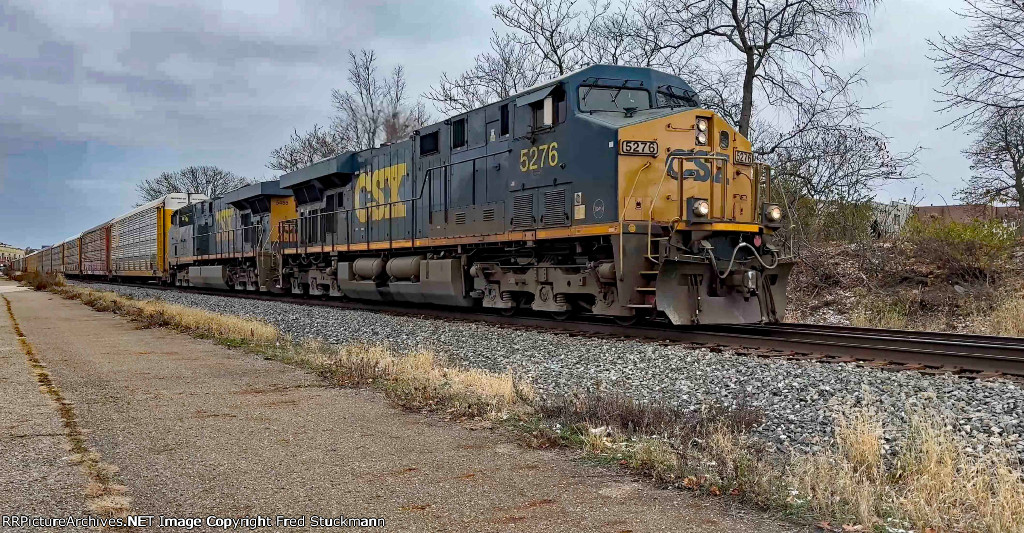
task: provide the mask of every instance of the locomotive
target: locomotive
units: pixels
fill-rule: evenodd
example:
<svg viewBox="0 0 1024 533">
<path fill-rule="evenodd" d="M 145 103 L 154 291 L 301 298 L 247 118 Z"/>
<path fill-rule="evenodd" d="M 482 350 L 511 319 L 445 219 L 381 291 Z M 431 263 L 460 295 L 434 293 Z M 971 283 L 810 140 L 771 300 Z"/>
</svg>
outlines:
<svg viewBox="0 0 1024 533">
<path fill-rule="evenodd" d="M 647 68 L 594 65 L 541 84 L 522 93 L 418 129 L 407 139 L 367 150 L 346 152 L 281 176 L 278 181 L 253 184 L 218 198 L 193 197 L 170 214 L 154 279 L 178 285 L 253 290 L 419 304 L 488 308 L 509 314 L 525 308 L 563 318 L 579 313 L 613 317 L 623 323 L 662 315 L 675 324 L 780 322 L 786 306 L 786 282 L 793 263 L 769 242 L 768 236 L 782 226 L 782 209 L 770 202 L 771 175 L 769 167 L 755 162 L 749 141 L 718 115 L 701 107 L 696 94 L 682 78 Z M 105 275 L 118 277 L 113 267 Z"/>
</svg>

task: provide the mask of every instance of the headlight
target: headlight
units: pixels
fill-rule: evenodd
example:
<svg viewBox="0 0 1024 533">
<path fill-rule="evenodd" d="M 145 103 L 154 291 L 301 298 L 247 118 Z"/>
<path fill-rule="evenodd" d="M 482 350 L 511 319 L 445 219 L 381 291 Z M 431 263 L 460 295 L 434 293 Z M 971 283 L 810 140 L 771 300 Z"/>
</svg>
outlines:
<svg viewBox="0 0 1024 533">
<path fill-rule="evenodd" d="M 710 205 L 708 201 L 703 199 L 700 199 L 693 202 L 692 210 L 694 215 L 702 218 L 707 217 L 710 213 Z"/>
<path fill-rule="evenodd" d="M 700 132 L 708 132 L 708 123 L 707 119 L 702 118 L 698 118 L 696 124 L 697 130 Z"/>
<path fill-rule="evenodd" d="M 779 205 L 769 205 L 765 211 L 765 216 L 768 221 L 773 222 L 777 222 L 781 221 L 782 217 L 782 211 Z"/>
<path fill-rule="evenodd" d="M 699 132 L 696 137 L 697 143 L 699 145 L 706 145 L 708 140 L 707 134 L 704 132 Z"/>
</svg>

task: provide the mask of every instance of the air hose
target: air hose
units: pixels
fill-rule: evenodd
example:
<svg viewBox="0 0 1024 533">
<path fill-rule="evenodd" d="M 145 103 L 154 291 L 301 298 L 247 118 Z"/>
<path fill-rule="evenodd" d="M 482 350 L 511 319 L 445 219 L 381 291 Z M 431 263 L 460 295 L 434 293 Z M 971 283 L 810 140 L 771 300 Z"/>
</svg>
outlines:
<svg viewBox="0 0 1024 533">
<path fill-rule="evenodd" d="M 717 262 L 712 250 L 708 250 L 708 256 L 717 275 L 722 279 L 726 278 L 732 271 L 738 251 L 744 247 L 750 248 L 758 262 L 768 271 L 777 267 L 779 262 L 779 258 L 776 250 L 771 252 L 774 259 L 774 263 L 770 265 L 764 262 L 755 248 L 747 242 L 741 242 L 736 247 L 733 252 L 728 266 L 724 274 L 718 274 Z"/>
</svg>

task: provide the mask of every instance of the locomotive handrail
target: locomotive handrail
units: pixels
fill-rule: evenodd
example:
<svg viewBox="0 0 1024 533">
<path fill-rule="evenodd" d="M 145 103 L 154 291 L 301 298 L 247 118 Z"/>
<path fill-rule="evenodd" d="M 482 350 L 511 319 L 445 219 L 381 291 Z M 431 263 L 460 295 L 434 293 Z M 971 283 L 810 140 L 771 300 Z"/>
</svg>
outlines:
<svg viewBox="0 0 1024 533">
<path fill-rule="evenodd" d="M 624 259 L 623 248 L 625 213 L 628 200 L 632 195 L 643 171 L 651 166 L 651 162 L 647 161 L 640 169 L 637 173 L 629 192 L 624 199 L 622 208 L 620 211 L 619 234 L 619 263 L 618 276 L 623 280 Z"/>
<path fill-rule="evenodd" d="M 319 226 L 325 216 L 340 214 L 345 214 L 347 244 L 352 245 L 351 234 L 352 227 L 349 214 L 361 211 L 366 212 L 366 243 L 371 242 L 369 226 L 371 209 L 380 210 L 388 213 L 388 241 L 393 244 L 394 236 L 391 214 L 395 205 L 411 202 L 411 237 L 412 247 L 415 247 L 417 218 L 416 213 L 416 202 L 423 199 L 425 189 L 428 182 L 432 182 L 434 178 L 433 171 L 448 168 L 458 164 L 468 163 L 494 156 L 511 153 L 512 148 L 500 151 L 486 154 L 458 161 L 452 161 L 424 169 L 424 179 L 416 196 L 410 198 L 343 209 L 313 215 L 299 216 L 279 222 L 279 231 L 283 231 L 284 225 L 290 223 L 297 228 L 302 220 L 316 219 Z M 304 240 L 305 253 L 308 253 L 309 244 L 302 231 L 296 231 L 296 241 L 294 246 L 285 246 L 283 237 L 279 236 L 282 248 L 301 248 Z M 323 235 L 323 245 L 326 245 L 326 231 L 318 231 L 317 233 Z M 338 232 L 331 232 L 331 248 L 336 245 L 333 236 Z M 432 214 L 430 205 L 427 205 L 428 217 Z M 445 212 L 447 216 L 447 198 L 445 204 Z"/>
<path fill-rule="evenodd" d="M 653 237 L 652 231 L 654 219 L 654 211 L 660 197 L 660 193 L 673 161 L 677 159 L 684 161 L 695 160 L 708 160 L 729 162 L 729 157 L 721 155 L 701 155 L 686 153 L 673 153 L 669 154 L 666 160 L 665 170 L 662 175 L 657 191 L 652 200 L 647 223 L 647 257 L 655 263 L 660 264 L 659 260 L 654 257 L 652 249 Z M 685 207 L 683 182 L 686 180 L 684 172 L 679 172 L 679 179 L 678 194 L 680 207 Z M 717 169 L 717 164 L 713 164 L 710 173 L 709 191 L 711 192 L 708 202 L 713 206 L 714 177 Z M 681 216 L 675 216 L 669 226 L 674 226 L 676 222 L 682 220 Z M 726 181 L 728 176 L 722 176 L 722 182 Z M 723 220 L 725 217 L 725 207 L 723 206 Z M 725 204 L 725 198 L 723 198 L 723 205 Z"/>
<path fill-rule="evenodd" d="M 251 230 L 262 239 L 262 225 L 258 224 L 253 225 L 210 232 L 200 234 L 196 234 L 191 236 L 193 255 L 196 256 L 196 241 L 202 237 L 213 237 L 212 241 L 217 244 L 215 252 L 204 255 L 215 255 L 222 259 L 224 256 L 244 258 L 248 255 L 245 249 L 245 243 L 244 232 L 241 240 L 242 245 L 237 253 L 233 245 L 236 241 L 234 233 Z M 227 234 L 227 251 L 220 245 L 222 241 L 216 237 Z M 252 243 L 252 253 L 254 258 L 256 257 L 257 247 L 260 243 L 257 241 Z M 179 261 L 177 255 L 175 258 L 176 265 Z"/>
</svg>

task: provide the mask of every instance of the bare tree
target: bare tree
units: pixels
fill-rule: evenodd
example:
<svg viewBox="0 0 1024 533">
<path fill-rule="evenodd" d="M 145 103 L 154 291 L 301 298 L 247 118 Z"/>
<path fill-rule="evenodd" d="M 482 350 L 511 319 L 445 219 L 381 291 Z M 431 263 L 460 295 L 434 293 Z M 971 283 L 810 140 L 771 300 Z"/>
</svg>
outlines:
<svg viewBox="0 0 1024 533">
<path fill-rule="evenodd" d="M 474 67 L 455 78 L 443 73 L 437 87 L 432 87 L 424 96 L 427 100 L 431 100 L 439 111 L 445 114 L 454 114 L 471 110 L 518 93 L 540 82 L 545 76 L 545 71 L 542 67 L 543 60 L 530 45 L 524 45 L 511 35 L 494 32 L 490 40 L 490 50 L 476 56 Z"/>
<path fill-rule="evenodd" d="M 512 31 L 511 38 L 520 45 L 531 48 L 543 59 L 543 68 L 550 69 L 549 77 L 561 76 L 586 64 L 585 45 L 590 39 L 598 21 L 609 9 L 610 3 L 594 0 L 584 6 L 577 0 L 508 0 L 507 3 L 495 5 L 492 9 L 494 16 Z"/>
<path fill-rule="evenodd" d="M 988 112 L 976 128 L 977 138 L 963 153 L 970 160 L 973 173 L 965 188 L 957 191 L 958 198 L 965 203 L 990 203 L 1007 202 L 1024 208 L 1024 134 L 1024 109 Z"/>
<path fill-rule="evenodd" d="M 890 151 L 890 138 L 870 127 L 857 124 L 845 126 L 830 125 L 826 128 L 809 128 L 782 146 L 772 157 L 774 171 L 773 200 L 783 205 L 793 226 L 789 236 L 799 238 L 799 244 L 823 240 L 857 240 L 868 237 L 875 188 L 889 181 L 915 178 L 918 150 L 902 153 Z"/>
<path fill-rule="evenodd" d="M 251 179 L 239 176 L 214 166 L 200 165 L 202 166 L 189 166 L 177 171 L 163 172 L 155 178 L 147 179 L 138 184 L 136 188 L 141 198 L 140 205 L 160 198 L 171 193 L 201 193 L 213 198 L 253 182 Z"/>
<path fill-rule="evenodd" d="M 833 75 L 825 64 L 830 54 L 849 39 L 866 36 L 870 32 L 869 15 L 880 0 L 687 0 L 681 4 L 676 0 L 650 0 L 662 15 L 650 22 L 672 37 L 663 46 L 679 49 L 697 44 L 707 47 L 707 53 L 719 61 L 730 61 L 729 69 L 742 72 L 739 116 L 736 124 L 742 135 L 749 135 L 755 104 L 755 91 L 759 91 L 768 101 L 792 101 L 800 98 L 793 92 L 802 85 L 798 73 L 818 70 L 825 79 Z"/>
<path fill-rule="evenodd" d="M 348 90 L 334 89 L 331 96 L 335 112 L 328 129 L 315 124 L 312 129 L 302 134 L 294 131 L 287 144 L 272 151 L 268 167 L 275 170 L 291 171 L 350 150 L 365 150 L 386 143 L 399 141 L 408 137 L 413 131 L 429 122 L 430 118 L 422 102 L 409 103 L 405 77 L 403 66 L 396 66 L 387 77 L 378 76 L 376 52 L 362 49 L 358 54 L 350 50 L 349 55 Z"/>
<path fill-rule="evenodd" d="M 969 21 L 972 29 L 964 36 L 941 35 L 937 41 L 930 41 L 938 71 L 946 78 L 941 94 L 948 109 L 958 109 L 963 113 L 950 124 L 964 125 L 981 116 L 987 117 L 995 110 L 1024 110 L 1024 0 L 966 0 L 967 9 L 957 13 Z"/>
<path fill-rule="evenodd" d="M 348 140 L 352 143 L 347 149 L 363 150 L 375 147 L 384 142 L 393 142 L 406 137 L 429 120 L 425 107 L 417 103 L 410 106 L 407 100 L 404 70 L 401 66 L 396 66 L 388 77 L 382 78 L 377 74 L 376 55 L 372 50 L 361 50 L 359 54 L 350 51 L 349 82 L 352 90 L 344 91 L 336 89 L 331 94 L 336 113 L 331 126 L 339 138 Z"/>
<path fill-rule="evenodd" d="M 308 166 L 318 161 L 338 154 L 345 151 L 345 147 L 352 145 L 351 141 L 342 137 L 333 129 L 314 124 L 312 129 L 302 134 L 295 130 L 291 136 L 287 144 L 272 151 L 268 168 L 279 171 L 288 172 Z"/>
</svg>

